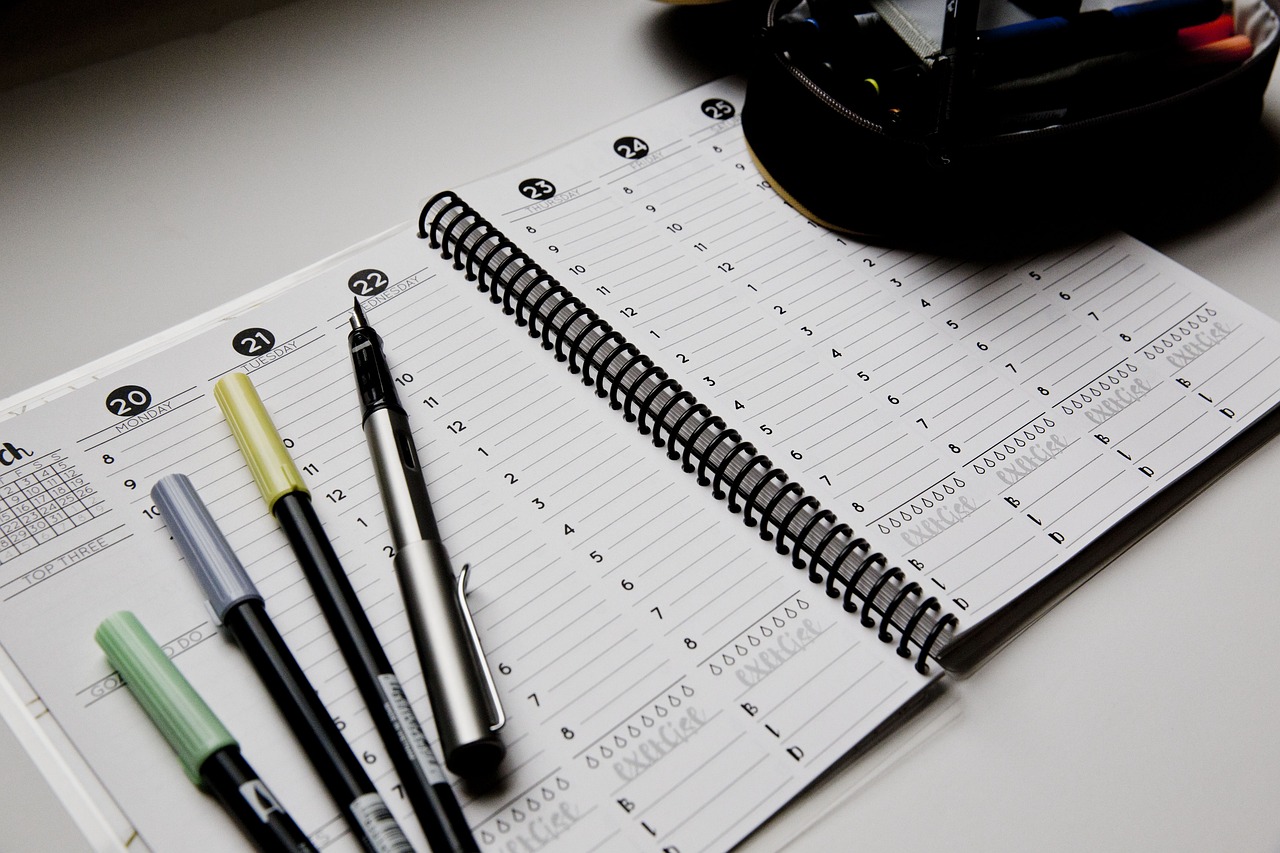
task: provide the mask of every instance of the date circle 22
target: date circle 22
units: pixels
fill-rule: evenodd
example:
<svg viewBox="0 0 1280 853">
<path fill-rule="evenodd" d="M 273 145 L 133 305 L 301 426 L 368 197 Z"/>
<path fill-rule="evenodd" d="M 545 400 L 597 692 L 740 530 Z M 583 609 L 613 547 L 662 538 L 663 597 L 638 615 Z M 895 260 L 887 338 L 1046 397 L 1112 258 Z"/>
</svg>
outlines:
<svg viewBox="0 0 1280 853">
<path fill-rule="evenodd" d="M 719 120 L 726 120 L 733 117 L 736 113 L 734 106 L 726 100 L 719 98 L 711 98 L 702 102 L 701 106 L 701 110 L 707 117 Z"/>
<path fill-rule="evenodd" d="M 358 296 L 371 296 L 379 294 L 389 286 L 389 279 L 385 273 L 376 269 L 365 269 L 355 273 L 349 278 L 348 287 L 351 292 Z"/>
<path fill-rule="evenodd" d="M 255 327 L 243 330 L 235 335 L 232 342 L 233 349 L 239 354 L 247 357 L 259 355 L 272 349 L 276 342 L 273 334 L 267 329 Z"/>
<path fill-rule="evenodd" d="M 533 200 L 544 200 L 553 197 L 556 193 L 556 187 L 552 182 L 541 178 L 531 178 L 523 181 L 519 184 L 518 188 L 522 195 Z"/>
<path fill-rule="evenodd" d="M 144 388 L 136 385 L 126 385 L 118 388 L 109 393 L 105 402 L 106 407 L 111 413 L 120 417 L 132 417 L 145 411 L 151 406 L 152 400 L 151 394 Z"/>
</svg>

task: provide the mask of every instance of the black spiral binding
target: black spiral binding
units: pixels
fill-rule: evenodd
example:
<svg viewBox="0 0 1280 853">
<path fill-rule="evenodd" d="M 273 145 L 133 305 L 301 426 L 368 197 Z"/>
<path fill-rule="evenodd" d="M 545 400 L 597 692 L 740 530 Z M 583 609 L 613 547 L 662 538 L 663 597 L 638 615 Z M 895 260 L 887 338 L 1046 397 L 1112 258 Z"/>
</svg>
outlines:
<svg viewBox="0 0 1280 853">
<path fill-rule="evenodd" d="M 450 190 L 433 196 L 421 210 L 417 233 L 472 281 L 546 349 L 629 421 L 687 471 L 692 473 L 749 526 L 758 526 L 761 538 L 775 541 L 779 554 L 792 554 L 792 564 L 824 587 L 827 596 L 841 599 L 846 611 L 860 613 L 864 626 L 878 628 L 877 637 L 889 644 L 898 630 L 898 655 L 912 657 L 911 644 L 917 647 L 916 670 L 929 672 L 928 656 L 941 650 L 959 623 L 955 616 L 943 611 L 937 597 L 924 597 L 924 590 L 833 514 L 704 405 Z"/>
</svg>

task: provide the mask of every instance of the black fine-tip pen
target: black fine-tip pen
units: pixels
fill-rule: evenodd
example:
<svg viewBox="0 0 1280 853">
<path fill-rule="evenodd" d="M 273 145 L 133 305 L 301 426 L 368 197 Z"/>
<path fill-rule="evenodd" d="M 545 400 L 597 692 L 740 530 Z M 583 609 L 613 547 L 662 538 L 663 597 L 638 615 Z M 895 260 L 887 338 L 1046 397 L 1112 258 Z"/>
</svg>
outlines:
<svg viewBox="0 0 1280 853">
<path fill-rule="evenodd" d="M 361 404 L 362 424 L 377 476 L 395 551 L 394 562 L 448 768 L 462 777 L 479 780 L 492 776 L 506 752 L 498 732 L 506 720 L 466 602 L 467 566 L 456 578 L 439 534 L 406 413 L 397 396 L 379 337 L 368 323 L 357 298 L 348 341 Z"/>
<path fill-rule="evenodd" d="M 352 831 L 370 853 L 410 853 L 414 850 L 267 613 L 262 598 L 189 480 L 182 474 L 171 474 L 159 479 L 150 492 L 191 570 L 205 592 L 212 612 L 232 635 L 260 677 Z"/>
<path fill-rule="evenodd" d="M 189 780 L 212 793 L 228 811 L 261 853 L 315 853 L 315 848 L 241 754 L 238 743 L 133 614 L 125 610 L 107 617 L 93 635 L 112 666 L 119 672 L 129 690 L 177 754 Z"/>
<path fill-rule="evenodd" d="M 479 850 L 396 674 L 311 503 L 310 494 L 250 379 L 240 372 L 223 377 L 215 386 L 216 398 L 270 510 L 282 527 L 334 636 L 432 850 L 469 852 Z"/>
</svg>

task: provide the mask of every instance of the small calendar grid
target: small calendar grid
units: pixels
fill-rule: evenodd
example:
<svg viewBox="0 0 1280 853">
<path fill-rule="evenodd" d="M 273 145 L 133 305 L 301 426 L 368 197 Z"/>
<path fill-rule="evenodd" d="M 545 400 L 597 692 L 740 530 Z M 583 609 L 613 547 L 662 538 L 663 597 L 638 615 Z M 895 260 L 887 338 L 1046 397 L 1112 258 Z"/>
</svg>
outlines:
<svg viewBox="0 0 1280 853">
<path fill-rule="evenodd" d="M 83 524 L 101 514 L 98 509 L 102 502 L 67 457 L 58 450 L 26 462 L 0 474 L 0 565 Z"/>
</svg>

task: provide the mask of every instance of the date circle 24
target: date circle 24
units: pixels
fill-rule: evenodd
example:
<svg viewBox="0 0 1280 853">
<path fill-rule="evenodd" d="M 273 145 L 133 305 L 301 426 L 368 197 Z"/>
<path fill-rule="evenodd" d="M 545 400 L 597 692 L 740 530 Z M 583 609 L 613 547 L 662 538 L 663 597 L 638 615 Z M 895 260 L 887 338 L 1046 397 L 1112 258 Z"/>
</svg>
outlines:
<svg viewBox="0 0 1280 853">
<path fill-rule="evenodd" d="M 357 296 L 372 296 L 382 293 L 389 286 L 389 278 L 383 271 L 375 269 L 365 269 L 355 273 L 348 279 L 348 289 Z"/>
<path fill-rule="evenodd" d="M 556 193 L 556 187 L 552 182 L 541 178 L 531 178 L 523 181 L 517 186 L 522 195 L 533 200 L 544 200 L 553 197 Z"/>
<path fill-rule="evenodd" d="M 235 335 L 232 342 L 233 349 L 242 356 L 251 357 L 269 351 L 274 347 L 276 340 L 273 334 L 267 329 L 255 327 L 243 330 Z"/>
<path fill-rule="evenodd" d="M 637 160 L 643 158 L 649 153 L 650 149 L 646 142 L 638 137 L 630 136 L 625 136 L 616 140 L 613 144 L 613 150 L 622 158 L 632 160 Z"/>
<path fill-rule="evenodd" d="M 151 406 L 152 400 L 151 394 L 145 388 L 135 385 L 126 385 L 118 388 L 109 393 L 105 402 L 106 407 L 111 413 L 120 417 L 129 417 L 137 415 L 145 411 Z"/>
</svg>

